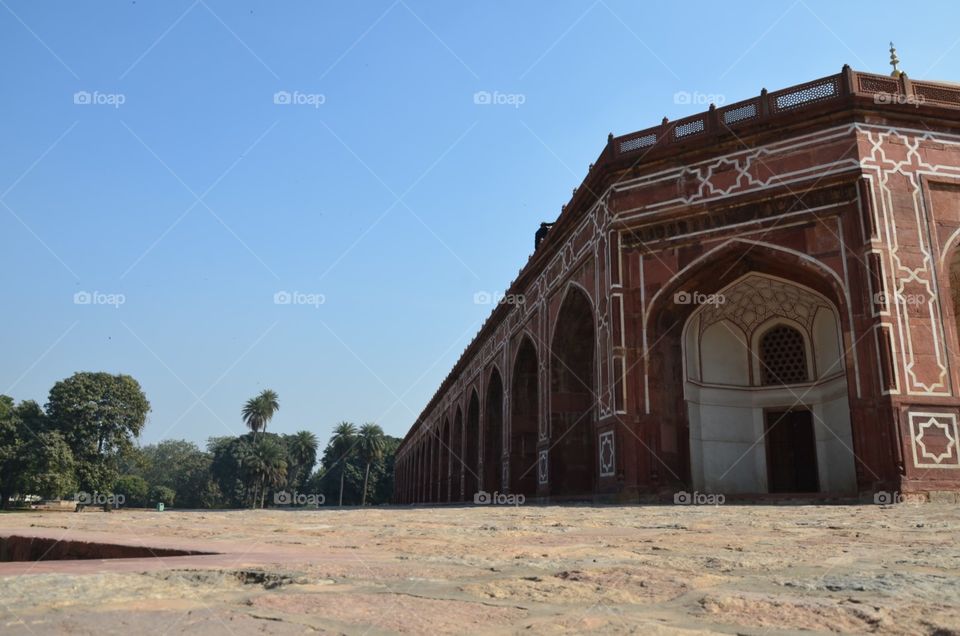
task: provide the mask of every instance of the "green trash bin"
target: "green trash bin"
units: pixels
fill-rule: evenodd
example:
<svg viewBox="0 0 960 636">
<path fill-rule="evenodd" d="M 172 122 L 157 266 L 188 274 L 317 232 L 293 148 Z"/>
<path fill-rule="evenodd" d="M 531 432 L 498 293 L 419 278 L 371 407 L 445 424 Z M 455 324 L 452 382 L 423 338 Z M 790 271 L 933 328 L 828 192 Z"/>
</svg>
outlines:
<svg viewBox="0 0 960 636">
<path fill-rule="evenodd" d="M 158 502 L 156 508 L 157 511 L 159 512 L 163 512 L 164 510 L 164 503 L 162 502 Z"/>
</svg>

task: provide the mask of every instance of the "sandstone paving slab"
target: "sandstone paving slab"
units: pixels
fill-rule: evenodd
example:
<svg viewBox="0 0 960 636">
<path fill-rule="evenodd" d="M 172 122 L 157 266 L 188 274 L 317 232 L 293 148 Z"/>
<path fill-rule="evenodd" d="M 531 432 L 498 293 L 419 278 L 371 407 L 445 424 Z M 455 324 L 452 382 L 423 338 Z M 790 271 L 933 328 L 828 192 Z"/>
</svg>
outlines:
<svg viewBox="0 0 960 636">
<path fill-rule="evenodd" d="M 0 514 L 0 534 L 211 552 L 177 557 L 0 563 L 0 633 L 153 634 L 355 633 L 360 634 L 433 633 L 791 634 L 795 633 L 960 634 L 960 506 L 930 504 L 889 506 L 500 506 L 383 507 L 363 509 L 77 513 L 45 512 Z"/>
</svg>

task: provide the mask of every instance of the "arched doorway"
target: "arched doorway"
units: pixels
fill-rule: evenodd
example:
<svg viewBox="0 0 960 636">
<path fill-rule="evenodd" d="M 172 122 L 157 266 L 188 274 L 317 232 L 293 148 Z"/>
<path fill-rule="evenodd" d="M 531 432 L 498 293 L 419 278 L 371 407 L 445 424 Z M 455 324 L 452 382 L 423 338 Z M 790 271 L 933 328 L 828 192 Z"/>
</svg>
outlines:
<svg viewBox="0 0 960 636">
<path fill-rule="evenodd" d="M 478 394 L 473 390 L 468 405 L 465 430 L 464 457 L 465 466 L 464 467 L 465 477 L 464 500 L 471 500 L 480 488 L 479 461 L 479 446 L 481 442 L 480 433 L 480 406 Z"/>
<path fill-rule="evenodd" d="M 535 495 L 537 487 L 537 449 L 539 418 L 539 387 L 538 360 L 536 350 L 531 340 L 525 336 L 522 340 L 514 363 L 511 386 L 510 451 L 510 489 L 512 493 L 519 493 L 529 496 Z"/>
<path fill-rule="evenodd" d="M 421 504 L 424 500 L 424 495 L 425 491 L 424 486 L 425 481 L 424 460 L 423 462 L 424 455 L 423 451 L 424 447 L 423 441 L 420 441 L 417 446 L 417 450 L 415 491 L 415 501 Z"/>
<path fill-rule="evenodd" d="M 550 367 L 550 429 L 549 474 L 550 494 L 555 495 L 575 495 L 591 493 L 594 489 L 596 467 L 594 414 L 595 410 L 595 330 L 592 304 L 584 291 L 571 284 L 560 307 L 551 344 Z"/>
<path fill-rule="evenodd" d="M 463 441 L 464 436 L 463 431 L 464 422 L 461 408 L 458 406 L 451 431 L 450 438 L 450 451 L 451 455 L 450 470 L 450 492 L 449 501 L 461 501 L 463 497 L 462 489 L 463 477 L 465 467 Z"/>
<path fill-rule="evenodd" d="M 433 459 L 434 465 L 432 491 L 432 501 L 435 503 L 441 501 L 441 489 L 442 475 L 441 460 L 443 449 L 441 434 L 441 422 L 437 422 L 436 426 L 433 431 L 434 441 Z"/>
<path fill-rule="evenodd" d="M 432 503 L 436 501 L 436 488 L 438 480 L 438 462 L 437 458 L 438 440 L 436 430 L 429 430 L 428 464 L 427 483 L 427 502 Z"/>
<path fill-rule="evenodd" d="M 404 490 L 403 494 L 404 498 L 404 503 L 411 504 L 413 500 L 412 495 L 413 473 L 413 453 L 411 452 L 407 454 L 405 461 L 405 469 Z"/>
<path fill-rule="evenodd" d="M 690 314 L 683 332 L 684 396 L 689 422 L 690 465 L 692 488 L 706 492 L 729 494 L 758 493 L 854 493 L 857 486 L 845 362 L 838 310 L 828 298 L 798 283 L 768 275 L 750 272 L 728 285 Z"/>
<path fill-rule="evenodd" d="M 449 501 L 450 483 L 450 425 L 449 420 L 445 418 L 440 431 L 438 457 L 439 455 L 439 470 L 438 501 L 443 502 Z"/>
<path fill-rule="evenodd" d="M 484 408 L 484 452 L 483 456 L 484 470 L 482 487 L 485 491 L 494 492 L 500 489 L 502 465 L 503 435 L 503 384 L 499 371 L 494 368 L 488 381 Z"/>
</svg>

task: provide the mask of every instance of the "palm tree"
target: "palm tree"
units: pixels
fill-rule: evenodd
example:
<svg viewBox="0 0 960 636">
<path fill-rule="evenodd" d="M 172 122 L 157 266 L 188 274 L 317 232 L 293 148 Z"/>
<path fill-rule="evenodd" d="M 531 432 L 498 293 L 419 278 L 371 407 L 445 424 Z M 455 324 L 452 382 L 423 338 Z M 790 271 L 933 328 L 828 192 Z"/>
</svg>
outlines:
<svg viewBox="0 0 960 636">
<path fill-rule="evenodd" d="M 385 436 L 381 427 L 373 423 L 367 423 L 362 426 L 359 431 L 358 447 L 361 457 L 365 463 L 365 470 L 363 492 L 361 505 L 365 505 L 367 495 L 369 475 L 371 464 L 382 459 L 384 453 L 386 442 Z"/>
<path fill-rule="evenodd" d="M 318 443 L 316 436 L 310 431 L 300 431 L 295 434 L 285 438 L 291 463 L 288 481 L 296 486 L 300 486 L 308 477 L 312 468 L 316 462 Z"/>
<path fill-rule="evenodd" d="M 345 422 L 341 422 L 335 429 L 330 442 L 333 448 L 334 454 L 338 458 L 336 463 L 340 463 L 340 480 L 339 501 L 338 505 L 342 506 L 344 483 L 345 471 L 347 463 L 347 458 L 352 451 L 356 441 L 357 431 L 355 424 Z"/>
<path fill-rule="evenodd" d="M 278 488 L 286 483 L 288 465 L 285 450 L 274 438 L 266 437 L 260 437 L 244 449 L 241 461 L 241 467 L 248 480 L 253 481 L 252 502 L 253 507 L 263 507 L 267 487 Z"/>
<path fill-rule="evenodd" d="M 245 404 L 242 410 L 242 416 L 245 423 L 255 434 L 262 429 L 265 432 L 267 424 L 279 409 L 278 394 L 272 390 L 266 389 L 257 396 L 248 400 Z"/>
</svg>

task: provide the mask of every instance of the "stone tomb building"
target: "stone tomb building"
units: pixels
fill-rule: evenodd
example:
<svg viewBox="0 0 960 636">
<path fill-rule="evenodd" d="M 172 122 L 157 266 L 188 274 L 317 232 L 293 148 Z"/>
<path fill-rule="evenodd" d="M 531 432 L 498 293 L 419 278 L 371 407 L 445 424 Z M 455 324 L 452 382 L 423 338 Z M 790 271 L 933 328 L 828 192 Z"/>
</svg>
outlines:
<svg viewBox="0 0 960 636">
<path fill-rule="evenodd" d="M 499 303 L 406 436 L 397 454 L 395 500 L 400 503 L 471 501 L 479 490 L 548 498 L 588 497 L 627 501 L 665 499 L 680 491 L 755 497 L 811 496 L 872 498 L 878 492 L 924 493 L 959 490 L 958 420 L 960 396 L 960 86 L 863 73 L 844 67 L 840 73 L 619 137 L 612 136 L 554 225 L 538 233 L 538 246 L 506 293 L 525 302 Z"/>
</svg>

